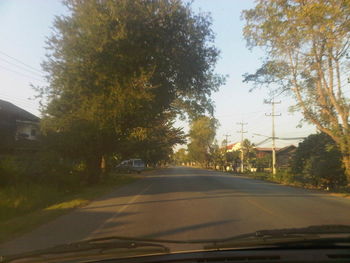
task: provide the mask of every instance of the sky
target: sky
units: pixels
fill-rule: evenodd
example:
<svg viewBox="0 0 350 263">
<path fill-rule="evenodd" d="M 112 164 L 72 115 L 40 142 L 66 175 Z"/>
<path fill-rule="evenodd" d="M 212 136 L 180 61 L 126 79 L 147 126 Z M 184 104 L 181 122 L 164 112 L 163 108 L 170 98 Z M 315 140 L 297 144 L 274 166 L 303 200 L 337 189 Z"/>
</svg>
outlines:
<svg viewBox="0 0 350 263">
<path fill-rule="evenodd" d="M 238 122 L 248 123 L 244 127 L 245 131 L 244 136 L 253 142 L 258 143 L 264 140 L 266 136 L 271 136 L 272 126 L 271 117 L 264 115 L 271 113 L 271 105 L 263 103 L 265 99 L 270 100 L 267 90 L 256 90 L 249 92 L 251 86 L 242 82 L 242 74 L 247 73 L 253 73 L 259 66 L 264 53 L 260 50 L 249 51 L 243 38 L 242 31 L 245 22 L 240 18 L 242 10 L 252 8 L 255 2 L 249 0 L 194 0 L 192 7 L 195 12 L 210 12 L 213 20 L 212 28 L 216 35 L 215 45 L 221 52 L 216 68 L 217 73 L 227 75 L 226 84 L 221 87 L 219 91 L 213 94 L 212 98 L 215 103 L 215 116 L 220 124 L 217 133 L 217 140 L 220 144 L 226 135 L 230 135 L 227 140 L 232 143 L 238 142 L 241 138 L 240 129 Z M 32 87 L 46 85 L 40 65 L 45 58 L 45 40 L 51 35 L 53 22 L 56 15 L 66 14 L 68 10 L 57 0 L 0 0 L 0 77 L 1 81 L 0 90 L 0 99 L 9 101 L 40 117 L 39 102 L 34 99 L 36 93 Z M 299 113 L 289 113 L 288 109 L 294 102 L 292 98 L 281 96 L 275 100 L 282 102 L 276 105 L 276 113 L 282 115 L 275 118 L 276 136 L 285 138 L 304 137 L 316 131 L 315 127 L 304 123 L 300 129 L 298 125 L 303 116 Z M 282 147 L 292 144 L 297 145 L 300 140 L 276 140 L 276 147 Z M 188 132 L 188 123 L 178 121 L 176 125 Z M 259 145 L 261 147 L 269 147 L 271 142 Z"/>
</svg>

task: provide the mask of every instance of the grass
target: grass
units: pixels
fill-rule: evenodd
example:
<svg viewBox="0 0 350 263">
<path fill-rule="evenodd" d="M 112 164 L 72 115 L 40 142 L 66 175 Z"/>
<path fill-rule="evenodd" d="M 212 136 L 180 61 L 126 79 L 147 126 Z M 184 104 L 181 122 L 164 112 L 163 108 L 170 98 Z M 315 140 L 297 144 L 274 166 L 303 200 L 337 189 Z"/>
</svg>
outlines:
<svg viewBox="0 0 350 263">
<path fill-rule="evenodd" d="M 350 195 L 350 188 L 346 186 L 340 187 L 336 189 L 327 190 L 324 188 L 315 186 L 310 183 L 303 178 L 286 172 L 277 172 L 275 176 L 270 173 L 262 172 L 252 172 L 250 173 L 246 173 L 244 174 L 255 179 L 257 179 L 276 183 L 291 186 L 303 188 L 308 189 L 321 190 L 342 195 L 346 197 Z"/>
<path fill-rule="evenodd" d="M 134 181 L 141 177 L 134 175 L 112 174 L 105 180 L 97 185 L 91 186 L 67 187 L 39 184 L 25 184 L 3 188 L 0 189 L 0 242 L 6 241 L 31 230 L 38 226 L 74 209 L 75 208 L 84 206 L 96 198 L 116 188 Z"/>
</svg>

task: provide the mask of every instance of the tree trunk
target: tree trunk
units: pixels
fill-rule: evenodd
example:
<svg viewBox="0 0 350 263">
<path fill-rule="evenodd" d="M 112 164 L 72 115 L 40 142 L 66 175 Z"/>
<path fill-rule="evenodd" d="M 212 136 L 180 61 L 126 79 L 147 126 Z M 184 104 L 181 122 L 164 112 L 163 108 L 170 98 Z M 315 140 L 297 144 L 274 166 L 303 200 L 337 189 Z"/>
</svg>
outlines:
<svg viewBox="0 0 350 263">
<path fill-rule="evenodd" d="M 101 170 L 102 174 L 105 174 L 107 171 L 107 169 L 106 156 L 103 155 L 101 158 L 100 165 Z"/>
</svg>

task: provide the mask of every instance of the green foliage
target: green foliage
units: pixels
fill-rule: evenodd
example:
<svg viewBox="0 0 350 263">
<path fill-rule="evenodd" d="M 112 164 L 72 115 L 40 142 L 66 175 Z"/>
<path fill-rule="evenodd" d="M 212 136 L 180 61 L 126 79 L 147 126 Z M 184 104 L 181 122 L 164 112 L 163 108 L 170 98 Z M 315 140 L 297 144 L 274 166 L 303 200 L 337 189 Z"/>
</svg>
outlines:
<svg viewBox="0 0 350 263">
<path fill-rule="evenodd" d="M 232 152 L 226 152 L 225 155 L 226 159 L 225 157 L 227 163 L 238 163 L 240 159 L 240 151 L 234 151 Z"/>
<path fill-rule="evenodd" d="M 254 165 L 256 161 L 256 152 L 255 145 L 252 143 L 247 139 L 246 138 L 243 142 L 242 147 L 244 157 L 245 167 L 249 167 L 247 168 L 254 166 Z"/>
<path fill-rule="evenodd" d="M 202 116 L 193 121 L 190 126 L 190 130 L 189 134 L 190 142 L 188 145 L 189 158 L 193 161 L 201 163 L 202 165 L 207 164 L 210 160 L 210 149 L 213 143 L 216 133 L 217 126 L 218 126 L 216 118 L 211 118 L 206 116 Z"/>
<path fill-rule="evenodd" d="M 9 185 L 10 183 L 18 180 L 19 175 L 21 172 L 18 166 L 15 161 L 15 160 L 16 159 L 11 156 L 5 156 L 7 157 L 2 157 L 0 160 L 0 187 L 3 186 Z"/>
<path fill-rule="evenodd" d="M 332 188 L 336 188 L 342 186 L 346 183 L 346 178 L 344 174 L 344 170 L 341 159 L 342 157 L 339 149 L 334 142 L 328 135 L 321 133 L 308 136 L 304 141 L 300 143 L 293 158 L 292 167 L 292 172 L 303 176 L 308 181 L 312 183 L 313 185 L 318 186 L 324 185 Z"/>
<path fill-rule="evenodd" d="M 213 168 L 214 166 L 215 170 L 218 165 L 220 168 L 220 169 L 225 165 L 227 156 L 225 156 L 225 149 L 224 149 L 218 145 L 216 139 L 214 142 L 209 148 L 208 162 Z"/>
<path fill-rule="evenodd" d="M 170 156 L 174 153 L 172 149 L 175 144 L 183 144 L 185 141 L 185 137 L 184 133 L 181 128 L 173 128 L 173 122 L 168 120 L 170 117 L 157 120 L 155 120 L 147 127 L 140 127 L 133 132 L 128 138 L 129 139 L 125 141 L 125 145 L 119 151 L 123 157 L 123 159 L 134 158 L 140 158 L 150 164 L 155 165 L 161 161 L 169 161 Z"/>
<path fill-rule="evenodd" d="M 174 157 L 173 157 L 176 164 L 180 164 L 185 163 L 189 161 L 186 150 L 185 148 L 180 148 L 174 155 Z"/>
<path fill-rule="evenodd" d="M 42 184 L 48 186 L 62 187 L 63 186 L 71 189 L 78 188 L 85 182 L 83 179 L 85 170 L 80 163 L 73 163 L 69 158 L 63 159 L 55 152 L 41 150 L 33 153 L 18 153 L 14 155 L 3 156 L 0 160 L 0 187 L 6 188 L 7 187 L 11 187 L 22 184 Z"/>
<path fill-rule="evenodd" d="M 255 167 L 256 167 L 258 171 L 263 171 L 265 167 L 266 168 L 271 168 L 272 164 L 272 157 L 269 153 L 268 155 L 263 156 L 265 157 L 257 158 L 255 160 Z"/>
<path fill-rule="evenodd" d="M 104 1 L 89 0 L 85 1 L 67 0 L 65 2 L 69 10 L 68 16 L 56 17 L 53 34 L 48 41 L 48 58 L 44 64 L 44 69 L 48 74 L 49 86 L 39 89 L 41 96 L 49 103 L 44 107 L 43 130 L 53 140 L 52 148 L 57 150 L 61 156 L 71 158 L 76 162 L 84 161 L 92 182 L 98 180 L 99 168 L 102 156 L 118 155 L 123 156 L 139 155 L 152 163 L 168 157 L 174 144 L 182 141 L 183 133 L 171 127 L 174 115 L 186 112 L 193 118 L 208 111 L 212 113 L 211 93 L 216 90 L 223 81 L 222 77 L 215 74 L 214 69 L 219 53 L 213 44 L 214 38 L 210 18 L 205 14 L 194 14 L 189 6 L 179 1 L 108 0 Z M 124 152 L 125 147 L 136 149 L 133 153 L 128 149 Z"/>
<path fill-rule="evenodd" d="M 258 0 L 254 8 L 244 11 L 242 15 L 246 21 L 244 29 L 244 36 L 250 48 L 261 47 L 266 51 L 266 57 L 261 68 L 252 74 L 245 74 L 244 81 L 251 82 L 256 86 L 266 86 L 272 89 L 273 94 L 284 92 L 293 96 L 296 101 L 295 110 L 302 110 L 305 120 L 317 126 L 318 130 L 329 135 L 334 140 L 342 154 L 343 164 L 350 183 L 350 137 L 349 114 L 350 104 L 345 90 L 349 68 L 347 56 L 350 47 L 349 43 L 350 35 L 350 21 L 348 15 L 350 11 L 349 1 L 337 0 L 311 1 L 283 0 L 266 1 Z M 309 166 L 313 167 L 316 161 L 310 161 Z"/>
</svg>

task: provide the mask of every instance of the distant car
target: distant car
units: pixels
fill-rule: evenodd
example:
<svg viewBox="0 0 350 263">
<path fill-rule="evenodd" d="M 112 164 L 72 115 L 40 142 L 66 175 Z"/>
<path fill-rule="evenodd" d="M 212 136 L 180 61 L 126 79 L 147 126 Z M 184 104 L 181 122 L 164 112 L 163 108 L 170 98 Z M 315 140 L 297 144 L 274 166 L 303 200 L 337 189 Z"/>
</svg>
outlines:
<svg viewBox="0 0 350 263">
<path fill-rule="evenodd" d="M 133 172 L 141 173 L 145 168 L 145 163 L 140 159 L 128 159 L 130 160 L 125 160 L 123 161 L 116 167 L 117 171 L 130 173 Z"/>
</svg>

